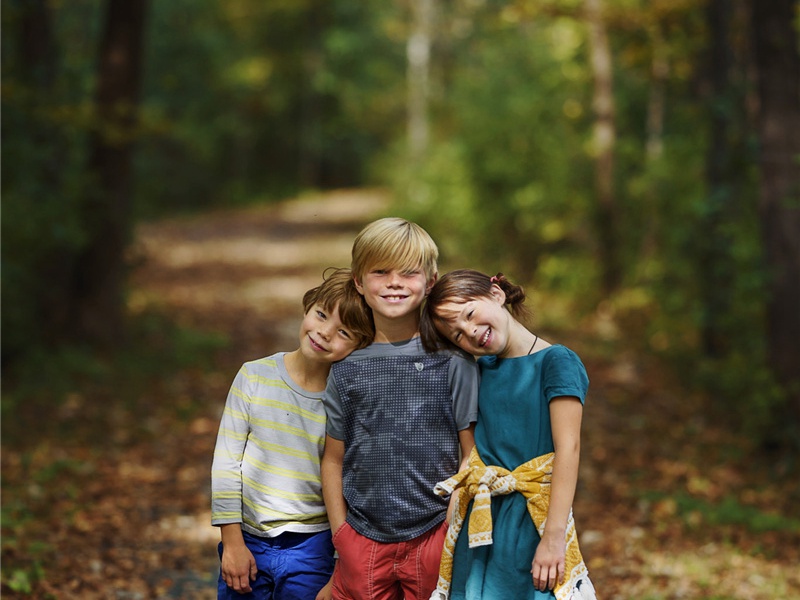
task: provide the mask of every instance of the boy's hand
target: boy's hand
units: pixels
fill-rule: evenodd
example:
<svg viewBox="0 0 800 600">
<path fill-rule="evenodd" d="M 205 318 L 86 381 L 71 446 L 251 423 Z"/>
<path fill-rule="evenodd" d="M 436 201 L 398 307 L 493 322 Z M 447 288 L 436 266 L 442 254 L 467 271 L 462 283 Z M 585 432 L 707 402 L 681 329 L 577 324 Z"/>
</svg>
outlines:
<svg viewBox="0 0 800 600">
<path fill-rule="evenodd" d="M 318 593 L 315 600 L 332 600 L 332 577 L 328 582 Z"/>
<path fill-rule="evenodd" d="M 250 550 L 243 544 L 241 545 L 233 544 L 227 546 L 223 545 L 223 551 L 221 567 L 223 579 L 228 586 L 240 594 L 252 592 L 250 581 L 255 580 L 257 572 L 256 562 Z"/>
</svg>

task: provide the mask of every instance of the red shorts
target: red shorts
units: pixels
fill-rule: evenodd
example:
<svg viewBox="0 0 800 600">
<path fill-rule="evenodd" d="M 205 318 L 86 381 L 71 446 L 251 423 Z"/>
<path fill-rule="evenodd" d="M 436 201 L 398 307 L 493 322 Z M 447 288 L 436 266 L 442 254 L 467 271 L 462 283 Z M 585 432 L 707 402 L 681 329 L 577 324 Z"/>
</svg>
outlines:
<svg viewBox="0 0 800 600">
<path fill-rule="evenodd" d="M 417 538 L 406 542 L 388 543 L 377 542 L 363 536 L 346 523 L 337 530 L 332 539 L 339 556 L 333 577 L 332 592 L 333 600 L 428 600 L 437 584 L 439 567 L 444 541 L 448 525 L 445 521 Z"/>
</svg>

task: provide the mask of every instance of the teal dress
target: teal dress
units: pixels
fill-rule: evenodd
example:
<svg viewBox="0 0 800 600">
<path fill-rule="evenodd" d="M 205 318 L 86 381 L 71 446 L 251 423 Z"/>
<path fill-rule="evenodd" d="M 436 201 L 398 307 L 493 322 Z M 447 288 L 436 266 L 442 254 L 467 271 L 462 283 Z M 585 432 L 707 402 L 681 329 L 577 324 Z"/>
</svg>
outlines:
<svg viewBox="0 0 800 600">
<path fill-rule="evenodd" d="M 549 411 L 549 400 L 561 396 L 574 396 L 584 402 L 589 382 L 584 366 L 576 354 L 564 346 L 554 345 L 531 355 L 507 359 L 491 356 L 479 358 L 481 377 L 478 418 L 475 431 L 475 442 L 480 455 L 487 466 L 496 465 L 512 470 L 532 458 L 554 451 Z M 451 592 L 453 600 L 540 600 L 555 597 L 552 593 L 535 590 L 532 583 L 531 564 L 540 538 L 529 514 L 522 493 L 492 497 L 493 544 L 472 549 L 467 546 L 466 524 L 456 544 Z"/>
</svg>

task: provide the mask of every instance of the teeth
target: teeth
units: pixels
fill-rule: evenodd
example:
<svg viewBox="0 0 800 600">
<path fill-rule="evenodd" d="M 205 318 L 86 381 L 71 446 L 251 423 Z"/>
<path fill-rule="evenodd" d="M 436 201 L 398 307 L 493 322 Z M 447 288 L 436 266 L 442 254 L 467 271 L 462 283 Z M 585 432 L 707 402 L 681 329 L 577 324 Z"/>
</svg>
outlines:
<svg viewBox="0 0 800 600">
<path fill-rule="evenodd" d="M 489 328 L 482 337 L 479 345 L 482 346 L 487 342 L 489 335 L 491 331 L 491 328 Z"/>
</svg>

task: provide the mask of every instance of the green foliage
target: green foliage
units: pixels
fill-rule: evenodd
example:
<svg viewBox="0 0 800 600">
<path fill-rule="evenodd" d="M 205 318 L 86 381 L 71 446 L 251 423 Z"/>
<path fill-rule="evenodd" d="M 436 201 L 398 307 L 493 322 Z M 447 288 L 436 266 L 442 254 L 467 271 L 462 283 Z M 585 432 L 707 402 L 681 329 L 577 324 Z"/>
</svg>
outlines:
<svg viewBox="0 0 800 600">
<path fill-rule="evenodd" d="M 64 486 L 76 486 L 74 475 L 76 471 L 74 461 L 58 461 L 57 465 L 47 465 L 41 469 L 30 469 L 31 457 L 28 453 L 24 458 L 26 471 L 32 470 L 33 477 L 25 480 L 26 494 L 20 495 L 15 485 L 9 485 L 8 469 L 4 466 L 3 481 L 2 526 L 3 586 L 14 592 L 25 595 L 32 594 L 38 582 L 46 581 L 45 565 L 52 564 L 53 545 L 36 536 L 29 535 L 31 531 L 41 532 L 41 538 L 46 537 L 41 517 L 42 504 L 49 501 L 46 490 L 58 490 L 59 495 Z M 52 510 L 53 504 L 49 503 L 47 509 Z M 61 515 L 63 520 L 69 515 Z"/>
<path fill-rule="evenodd" d="M 763 343 L 764 279 L 756 202 L 755 156 L 747 140 L 743 119 L 736 118 L 737 87 L 726 105 L 708 104 L 696 87 L 696 78 L 704 71 L 707 49 L 704 11 L 687 5 L 647 6 L 640 3 L 610 3 L 608 15 L 615 63 L 615 198 L 619 248 L 624 269 L 623 287 L 608 299 L 600 296 L 594 211 L 591 87 L 585 24 L 562 3 L 562 16 L 547 18 L 515 8 L 497 14 L 490 6 L 455 5 L 449 19 L 467 24 L 444 35 L 448 70 L 432 107 L 432 142 L 423 164 L 410 164 L 395 145 L 381 173 L 393 183 L 401 213 L 427 226 L 442 247 L 446 267 L 470 265 L 490 271 L 501 270 L 545 293 L 572 297 L 573 319 L 602 305 L 636 346 L 671 360 L 687 387 L 699 387 L 716 399 L 719 409 L 732 416 L 731 424 L 756 439 L 768 435 L 783 400 L 767 368 Z M 711 188 L 707 179 L 712 111 L 726 110 L 731 123 L 724 186 Z M 663 97 L 660 130 L 651 130 L 654 86 L 660 84 Z M 667 66 L 653 82 L 655 60 Z M 713 335 L 718 350 L 709 353 L 709 338 Z M 656 134 L 658 146 L 648 146 Z"/>
<path fill-rule="evenodd" d="M 305 188 L 355 185 L 363 181 L 366 161 L 395 130 L 402 107 L 402 92 L 403 46 L 384 36 L 385 19 L 392 19 L 392 9 L 378 5 L 338 2 L 264 3 L 251 0 L 232 2 L 182 0 L 152 5 L 145 88 L 142 100 L 143 136 L 137 158 L 137 204 L 139 215 L 149 216 L 247 202 L 253 199 L 281 198 Z"/>
<path fill-rule="evenodd" d="M 4 579 L 3 583 L 9 587 L 14 592 L 26 594 L 31 594 L 33 590 L 33 583 L 44 579 L 44 570 L 41 563 L 37 561 L 33 563 L 30 569 L 14 569 L 11 575 L 8 579 Z"/>
<path fill-rule="evenodd" d="M 381 168 L 392 181 L 397 195 L 401 199 L 396 204 L 395 213 L 419 223 L 435 236 L 443 264 L 450 264 L 450 269 L 461 265 L 457 261 L 465 255 L 476 257 L 473 266 L 479 266 L 481 249 L 486 247 L 486 238 L 481 236 L 481 226 L 474 186 L 463 148 L 454 143 L 444 143 L 433 148 L 425 162 L 417 169 L 411 169 L 403 158 L 404 147 L 397 147 Z"/>
<path fill-rule="evenodd" d="M 688 526 L 699 515 L 704 526 L 732 526 L 743 527 L 755 533 L 761 533 L 769 531 L 783 531 L 800 532 L 800 519 L 784 515 L 765 512 L 759 508 L 742 504 L 738 499 L 732 496 L 726 496 L 721 501 L 714 503 L 682 493 L 670 497 L 676 501 L 679 514 L 685 518 Z"/>
<path fill-rule="evenodd" d="M 114 351 L 101 353 L 89 348 L 72 345 L 56 348 L 38 348 L 30 350 L 26 360 L 13 363 L 4 373 L 2 404 L 3 439 L 10 443 L 26 443 L 29 431 L 24 420 L 37 413 L 30 406 L 41 407 L 41 413 L 71 415 L 86 409 L 87 398 L 108 398 L 109 408 L 146 412 L 154 408 L 141 404 L 141 398 L 152 385 L 186 370 L 200 369 L 208 365 L 214 353 L 226 345 L 227 340 L 219 335 L 180 327 L 162 315 L 150 313 L 137 316 L 132 321 L 127 340 Z M 49 429 L 87 427 L 86 436 L 100 433 L 91 428 L 102 425 L 99 411 L 93 423 L 76 423 L 69 419 L 51 419 L 35 425 L 42 435 Z M 181 407 L 175 405 L 174 410 L 183 410 L 188 419 L 197 406 Z M 76 465 L 55 463 L 53 467 L 59 473 Z M 37 477 L 47 478 L 56 474 L 42 471 Z M 102 418 L 113 418 L 112 414 Z"/>
<path fill-rule="evenodd" d="M 432 43 L 429 117 L 431 143 L 419 165 L 409 160 L 406 145 L 406 49 L 412 16 L 407 4 L 333 1 L 177 0 L 151 3 L 148 16 L 145 65 L 135 165 L 136 218 L 281 198 L 309 188 L 388 184 L 396 191 L 397 211 L 425 225 L 441 245 L 443 269 L 466 265 L 500 271 L 550 297 L 566 297 L 573 317 L 605 310 L 642 350 L 670 359 L 689 387 L 700 385 L 756 436 L 769 429 L 783 400 L 765 365 L 763 337 L 764 283 L 756 202 L 756 157 L 742 105 L 747 95 L 742 31 L 734 29 L 730 38 L 735 76 L 724 95 L 709 97 L 707 12 L 702 4 L 607 1 L 604 15 L 612 51 L 615 107 L 614 198 L 624 283 L 612 298 L 601 293 L 593 148 L 593 82 L 585 17 L 578 0 L 549 0 L 543 3 L 457 2 L 439 6 Z M 88 240 L 77 210 L 94 189 L 85 171 L 87 139 L 99 126 L 92 114 L 93 81 L 103 1 L 48 2 L 54 36 L 48 60 L 32 70 L 21 30 L 27 3 L 11 2 L 3 10 L 3 218 L 2 223 L 3 357 L 38 356 L 35 347 L 48 339 L 47 316 L 67 314 L 63 303 L 75 258 Z M 708 185 L 713 117 L 726 117 L 730 125 L 720 181 Z"/>
<path fill-rule="evenodd" d="M 586 219 L 589 208 L 585 187 L 591 171 L 580 144 L 587 125 L 586 69 L 581 59 L 579 26 L 567 18 L 548 22 L 509 23 L 488 14 L 461 14 L 472 21 L 469 31 L 451 38 L 449 86 L 442 102 L 435 104 L 434 142 L 422 165 L 409 165 L 407 172 L 394 166 L 393 180 L 400 204 L 412 218 L 429 224 L 432 234 L 442 244 L 445 256 L 488 270 L 502 270 L 522 281 L 530 281 L 552 254 L 579 260 L 588 242 Z M 547 280 L 560 278 L 562 271 L 552 260 L 548 266 Z M 591 277 L 590 270 L 581 269 L 580 278 Z"/>
<path fill-rule="evenodd" d="M 85 244 L 85 231 L 79 219 L 79 206 L 90 184 L 82 168 L 85 157 L 85 144 L 92 122 L 85 103 L 90 53 L 86 42 L 92 31 L 97 2 L 77 2 L 66 15 L 56 14 L 52 19 L 57 33 L 75 39 L 66 60 L 60 63 L 51 57 L 61 48 L 55 44 L 38 64 L 25 68 L 23 37 L 20 33 L 22 10 L 3 11 L 3 137 L 2 189 L 3 199 L 2 244 L 3 307 L 2 318 L 4 360 L 24 352 L 30 344 L 40 343 L 49 337 L 48 325 L 60 321 L 65 310 L 62 293 L 73 267 L 73 258 Z"/>
</svg>

